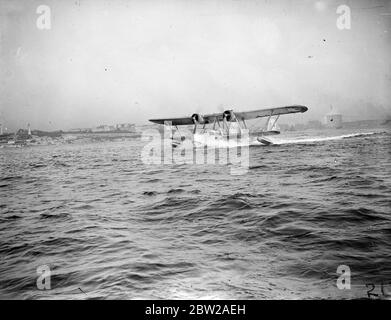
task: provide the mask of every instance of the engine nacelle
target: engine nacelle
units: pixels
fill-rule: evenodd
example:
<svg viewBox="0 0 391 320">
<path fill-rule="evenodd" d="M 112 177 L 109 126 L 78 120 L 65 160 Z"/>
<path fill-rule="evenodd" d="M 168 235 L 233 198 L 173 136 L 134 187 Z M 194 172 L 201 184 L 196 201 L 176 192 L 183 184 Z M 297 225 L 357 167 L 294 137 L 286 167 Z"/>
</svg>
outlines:
<svg viewBox="0 0 391 320">
<path fill-rule="evenodd" d="M 202 115 L 198 114 L 193 114 L 191 117 L 194 123 L 204 124 L 204 119 Z"/>
<path fill-rule="evenodd" d="M 231 122 L 235 121 L 236 119 L 235 115 L 232 110 L 227 110 L 223 112 L 223 117 L 226 121 Z"/>
</svg>

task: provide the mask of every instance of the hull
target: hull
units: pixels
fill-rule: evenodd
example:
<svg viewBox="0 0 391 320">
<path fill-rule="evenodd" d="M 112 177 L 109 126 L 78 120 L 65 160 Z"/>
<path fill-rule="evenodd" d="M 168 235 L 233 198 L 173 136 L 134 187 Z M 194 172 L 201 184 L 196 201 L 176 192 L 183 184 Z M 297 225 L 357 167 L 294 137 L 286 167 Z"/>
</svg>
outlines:
<svg viewBox="0 0 391 320">
<path fill-rule="evenodd" d="M 194 148 L 203 148 L 203 147 L 219 149 L 222 148 L 226 149 L 227 148 L 250 147 L 257 147 L 270 145 L 273 143 L 269 140 L 271 139 L 250 137 L 248 136 L 242 138 L 235 135 L 231 136 L 226 136 L 209 132 L 201 134 L 199 133 L 194 134 L 192 142 Z M 173 147 L 177 147 L 181 145 L 182 141 L 174 140 L 173 139 L 172 144 Z"/>
</svg>

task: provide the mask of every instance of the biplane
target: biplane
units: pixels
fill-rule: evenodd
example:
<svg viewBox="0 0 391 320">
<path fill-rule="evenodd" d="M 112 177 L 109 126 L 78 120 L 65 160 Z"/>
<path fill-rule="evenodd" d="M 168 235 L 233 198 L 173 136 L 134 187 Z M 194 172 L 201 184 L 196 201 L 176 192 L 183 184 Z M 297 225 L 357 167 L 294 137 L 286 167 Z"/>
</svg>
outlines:
<svg viewBox="0 0 391 320">
<path fill-rule="evenodd" d="M 203 115 L 195 113 L 189 117 L 156 119 L 150 119 L 151 122 L 167 126 L 172 130 L 179 130 L 178 126 L 193 126 L 192 137 L 192 141 L 195 146 L 226 147 L 245 145 L 252 146 L 262 146 L 269 145 L 273 143 L 269 136 L 281 134 L 276 125 L 278 120 L 281 115 L 307 112 L 308 107 L 300 105 L 293 105 L 281 107 L 261 109 L 250 111 L 241 111 L 235 112 L 231 109 L 223 112 Z M 265 128 L 257 132 L 255 137 L 242 134 L 249 132 L 246 121 L 259 118 L 267 118 Z M 175 139 L 172 133 L 172 144 L 175 148 L 188 138 L 180 134 L 180 139 Z"/>
</svg>

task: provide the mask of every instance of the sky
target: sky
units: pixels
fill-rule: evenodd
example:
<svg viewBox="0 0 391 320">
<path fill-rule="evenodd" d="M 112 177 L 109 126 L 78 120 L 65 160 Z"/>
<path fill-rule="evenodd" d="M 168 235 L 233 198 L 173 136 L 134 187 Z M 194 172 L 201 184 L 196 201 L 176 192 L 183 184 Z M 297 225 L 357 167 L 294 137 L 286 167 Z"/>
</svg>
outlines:
<svg viewBox="0 0 391 320">
<path fill-rule="evenodd" d="M 9 129 L 25 128 L 28 122 L 33 129 L 51 130 L 90 127 L 102 124 L 126 123 L 146 124 L 149 118 L 185 116 L 195 113 L 208 113 L 232 109 L 239 111 L 296 104 L 306 105 L 310 110 L 304 114 L 286 116 L 282 123 L 289 121 L 294 123 L 323 118 L 332 105 L 335 111 L 343 114 L 345 120 L 382 119 L 391 117 L 391 1 L 381 0 L 338 1 L 286 0 L 163 1 L 43 0 L 0 0 L 0 121 Z M 337 24 L 339 5 L 347 5 L 351 12 L 350 29 L 339 29 Z M 50 7 L 50 29 L 38 29 L 37 20 L 42 15 L 36 11 L 41 4 Z"/>
</svg>

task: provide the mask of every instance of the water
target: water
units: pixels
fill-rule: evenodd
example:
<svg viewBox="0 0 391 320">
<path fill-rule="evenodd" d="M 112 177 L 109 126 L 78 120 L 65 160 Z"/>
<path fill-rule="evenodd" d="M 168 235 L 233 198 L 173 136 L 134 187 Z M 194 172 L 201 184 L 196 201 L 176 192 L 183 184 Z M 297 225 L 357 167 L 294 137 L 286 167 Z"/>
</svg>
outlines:
<svg viewBox="0 0 391 320">
<path fill-rule="evenodd" d="M 0 298 L 59 299 L 123 298 L 127 299 L 154 298 L 257 299 L 366 298 L 369 282 L 375 285 L 374 292 L 379 293 L 381 282 L 391 282 L 391 192 L 391 135 L 388 128 L 364 131 L 340 130 L 281 135 L 278 145 L 250 149 L 250 169 L 246 175 L 232 176 L 228 165 L 144 165 L 140 159 L 141 148 L 145 143 L 136 138 L 122 141 L 78 142 L 63 145 L 0 149 L 1 172 L 0 187 Z M 338 276 L 336 272 L 339 265 L 348 265 L 351 270 L 351 290 L 339 290 L 336 285 Z M 37 290 L 37 267 L 47 264 L 51 271 L 51 290 Z"/>
</svg>

